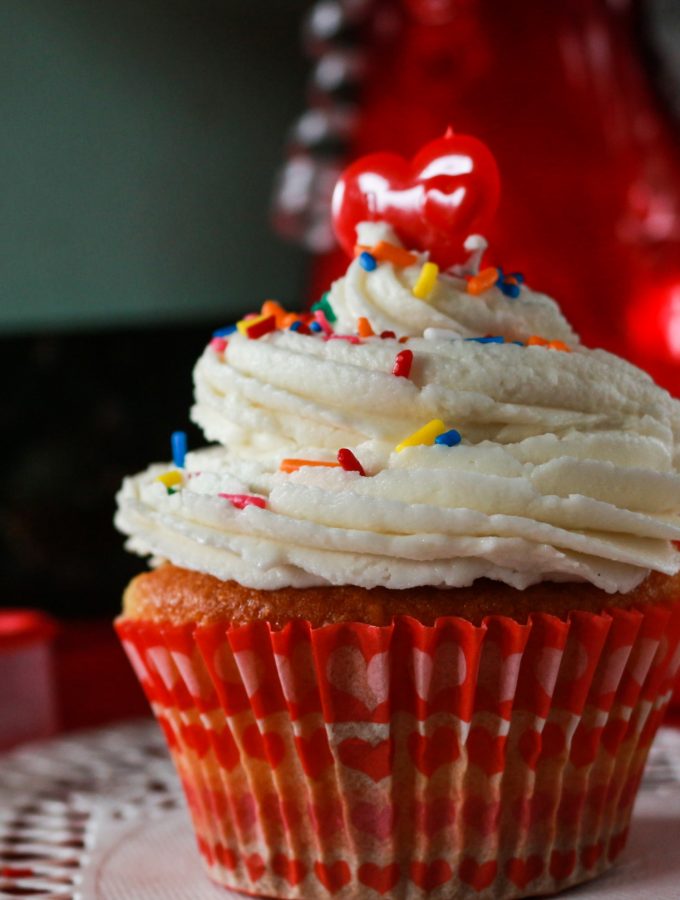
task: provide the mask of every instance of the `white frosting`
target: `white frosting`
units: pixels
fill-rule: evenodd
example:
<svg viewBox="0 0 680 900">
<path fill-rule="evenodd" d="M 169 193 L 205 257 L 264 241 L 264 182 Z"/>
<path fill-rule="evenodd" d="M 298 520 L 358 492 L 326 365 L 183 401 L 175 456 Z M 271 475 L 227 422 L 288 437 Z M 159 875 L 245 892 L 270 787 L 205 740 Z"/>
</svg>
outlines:
<svg viewBox="0 0 680 900">
<path fill-rule="evenodd" d="M 677 472 L 680 405 L 641 371 L 604 351 L 584 349 L 552 300 L 525 287 L 515 301 L 493 288 L 479 297 L 466 293 L 464 280 L 443 274 L 427 303 L 411 294 L 423 258 L 418 264 L 401 270 L 385 262 L 369 273 L 355 260 L 330 292 L 337 333 L 356 333 L 356 318 L 366 316 L 375 330 L 413 336 L 406 345 L 415 355 L 409 379 L 392 375 L 395 355 L 405 347 L 396 340 L 373 338 L 357 344 L 280 330 L 253 341 L 236 332 L 222 355 L 207 347 L 195 369 L 196 401 L 191 417 L 218 446 L 188 454 L 184 486 L 171 496 L 155 477 L 169 466 L 156 467 L 125 481 L 118 498 L 117 526 L 128 535 L 131 550 L 261 589 L 346 583 L 365 587 L 464 586 L 486 576 L 521 588 L 542 580 L 586 580 L 610 592 L 631 590 L 653 569 L 670 574 L 680 569 L 680 559 L 671 542 L 680 539 L 680 479 Z M 462 433 L 460 446 L 416 446 L 395 453 L 395 445 L 435 417 Z M 278 470 L 283 457 L 334 461 L 339 447 L 352 448 L 368 477 L 337 468 L 304 467 L 289 475 Z M 235 509 L 220 493 L 257 494 L 268 499 L 266 508 Z M 571 344 L 572 353 L 508 342 L 534 334 Z M 490 333 L 507 337 L 506 344 L 484 344 L 460 339 Z M 387 235 L 375 226 L 358 237 L 371 244 Z"/>
</svg>

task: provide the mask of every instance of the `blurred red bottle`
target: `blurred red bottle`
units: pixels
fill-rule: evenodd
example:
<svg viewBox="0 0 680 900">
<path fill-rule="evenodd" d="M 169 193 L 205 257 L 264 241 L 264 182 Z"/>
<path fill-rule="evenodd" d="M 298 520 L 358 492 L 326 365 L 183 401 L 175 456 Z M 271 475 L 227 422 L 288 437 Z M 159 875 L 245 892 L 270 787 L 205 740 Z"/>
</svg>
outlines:
<svg viewBox="0 0 680 900">
<path fill-rule="evenodd" d="M 405 0 L 401 3 L 378 3 L 363 37 L 367 62 L 349 160 L 370 152 L 389 149 L 410 158 L 422 144 L 443 133 L 450 123 L 456 131 L 480 137 L 496 155 L 502 178 L 502 196 L 487 262 L 525 271 L 529 284 L 556 297 L 586 343 L 605 347 L 641 365 L 673 393 L 680 394 L 680 151 L 671 116 L 656 93 L 644 59 L 640 36 L 641 5 L 627 0 L 566 0 L 556 3 L 528 0 Z M 315 294 L 346 267 L 345 254 L 335 253 L 319 260 L 314 281 Z"/>
</svg>

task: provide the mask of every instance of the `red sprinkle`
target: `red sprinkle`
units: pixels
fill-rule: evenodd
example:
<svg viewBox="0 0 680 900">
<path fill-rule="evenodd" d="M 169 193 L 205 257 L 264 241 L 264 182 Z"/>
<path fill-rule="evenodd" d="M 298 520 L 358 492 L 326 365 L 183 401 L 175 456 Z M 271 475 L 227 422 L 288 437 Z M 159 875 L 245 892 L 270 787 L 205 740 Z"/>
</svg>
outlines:
<svg viewBox="0 0 680 900">
<path fill-rule="evenodd" d="M 235 508 L 242 509 L 250 505 L 253 505 L 262 508 L 266 508 L 266 499 L 254 495 L 238 494 L 220 493 L 219 496 L 229 501 Z"/>
<path fill-rule="evenodd" d="M 360 344 L 361 340 L 357 335 L 352 335 L 338 334 L 334 333 L 328 336 L 328 340 L 343 340 L 348 342 L 352 344 Z"/>
<path fill-rule="evenodd" d="M 392 371 L 393 375 L 408 378 L 410 374 L 413 360 L 413 351 L 406 349 L 401 351 L 396 355 L 394 365 Z"/>
<path fill-rule="evenodd" d="M 224 352 L 229 342 L 224 338 L 219 337 L 215 337 L 210 341 L 210 345 L 213 350 L 218 353 Z"/>
<path fill-rule="evenodd" d="M 314 317 L 316 321 L 321 327 L 325 335 L 329 336 L 329 337 L 333 334 L 333 330 L 330 324 L 324 311 L 320 309 L 314 311 Z"/>
<path fill-rule="evenodd" d="M 396 338 L 396 334 L 392 331 L 387 330 L 382 332 L 381 331 L 380 338 L 383 339 L 394 339 Z"/>
<path fill-rule="evenodd" d="M 360 463 L 352 451 L 346 448 L 342 448 L 338 450 L 337 459 L 344 471 L 356 471 L 362 476 L 366 475 L 365 471 Z"/>
<path fill-rule="evenodd" d="M 272 315 L 246 328 L 246 333 L 249 339 L 256 339 L 276 329 L 276 317 Z"/>
</svg>

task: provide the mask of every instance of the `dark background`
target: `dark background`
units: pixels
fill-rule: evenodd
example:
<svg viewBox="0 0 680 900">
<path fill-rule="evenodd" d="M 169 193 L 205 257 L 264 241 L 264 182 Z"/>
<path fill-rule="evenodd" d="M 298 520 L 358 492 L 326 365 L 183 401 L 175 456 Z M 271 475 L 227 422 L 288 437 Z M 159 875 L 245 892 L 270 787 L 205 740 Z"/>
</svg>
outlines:
<svg viewBox="0 0 680 900">
<path fill-rule="evenodd" d="M 192 367 L 212 331 L 273 296 L 292 307 L 303 302 L 304 254 L 274 237 L 267 216 L 275 171 L 281 162 L 286 131 L 303 106 L 306 62 L 299 46 L 302 0 L 3 0 L 0 9 L 0 416 L 0 606 L 36 606 L 64 617 L 110 617 L 118 610 L 123 585 L 146 564 L 123 551 L 123 537 L 113 529 L 114 496 L 124 475 L 145 468 L 150 461 L 169 458 L 169 435 L 173 429 L 186 429 L 194 446 L 203 440 L 189 426 Z"/>
</svg>

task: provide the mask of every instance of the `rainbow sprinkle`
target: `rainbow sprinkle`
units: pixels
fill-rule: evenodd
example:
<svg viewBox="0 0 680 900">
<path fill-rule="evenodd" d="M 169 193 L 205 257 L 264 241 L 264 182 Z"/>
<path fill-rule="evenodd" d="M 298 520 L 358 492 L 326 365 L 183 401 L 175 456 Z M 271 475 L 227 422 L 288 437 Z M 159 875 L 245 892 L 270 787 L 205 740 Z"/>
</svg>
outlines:
<svg viewBox="0 0 680 900">
<path fill-rule="evenodd" d="M 432 445 L 436 437 L 447 430 L 445 425 L 440 419 L 434 419 L 400 442 L 395 448 L 396 452 L 401 452 L 408 447 L 422 445 Z"/>
<path fill-rule="evenodd" d="M 241 494 L 219 493 L 218 496 L 229 501 L 236 509 L 243 509 L 249 506 L 256 506 L 260 508 L 266 508 L 266 502 L 265 498 L 259 496 L 246 494 Z"/>
<path fill-rule="evenodd" d="M 359 256 L 359 263 L 364 270 L 368 272 L 374 271 L 377 267 L 377 262 L 374 256 L 370 253 L 366 251 L 362 251 Z"/>
<path fill-rule="evenodd" d="M 357 328 L 359 336 L 363 338 L 373 337 L 375 333 L 373 330 L 369 321 L 366 317 L 359 317 L 357 321 Z"/>
<path fill-rule="evenodd" d="M 257 339 L 277 329 L 275 315 L 271 315 L 259 319 L 246 327 L 245 333 L 249 339 Z"/>
<path fill-rule="evenodd" d="M 366 473 L 361 464 L 352 451 L 347 448 L 342 448 L 338 450 L 337 458 L 339 465 L 346 471 L 351 471 L 358 472 L 359 475 L 365 477 Z"/>
<path fill-rule="evenodd" d="M 225 326 L 213 332 L 213 338 L 223 338 L 227 337 L 237 331 L 237 327 L 236 323 L 231 325 Z"/>
<path fill-rule="evenodd" d="M 479 295 L 497 284 L 499 276 L 499 270 L 495 267 L 487 267 L 474 276 L 469 279 L 467 283 L 467 292 L 474 295 Z"/>
<path fill-rule="evenodd" d="M 435 263 L 431 262 L 427 262 L 423 266 L 416 282 L 412 290 L 413 295 L 421 300 L 426 300 L 430 295 L 436 286 L 439 269 Z"/>
<path fill-rule="evenodd" d="M 456 446 L 462 442 L 462 435 L 455 429 L 451 429 L 436 436 L 434 443 L 437 445 L 442 445 L 450 447 Z"/>
<path fill-rule="evenodd" d="M 267 317 L 274 315 L 276 326 L 278 328 L 284 327 L 284 319 L 289 315 L 277 301 L 269 299 L 263 302 L 261 309 L 261 314 Z"/>
<path fill-rule="evenodd" d="M 247 329 L 260 322 L 268 318 L 267 316 L 254 314 L 249 314 L 235 324 L 240 334 L 247 336 Z"/>
<path fill-rule="evenodd" d="M 176 470 L 169 470 L 169 471 L 157 476 L 155 480 L 163 484 L 167 488 L 172 488 L 182 483 L 183 481 L 183 477 L 182 473 Z"/>
<path fill-rule="evenodd" d="M 174 465 L 179 469 L 184 468 L 187 451 L 187 434 L 183 431 L 176 431 L 171 434 L 171 447 Z"/>
<path fill-rule="evenodd" d="M 571 352 L 571 348 L 564 342 L 560 340 L 549 340 L 537 335 L 531 335 L 527 342 L 527 346 L 542 346 L 548 349 L 551 349 L 563 352 Z"/>
<path fill-rule="evenodd" d="M 502 344 L 506 342 L 506 339 L 502 336 L 494 336 L 488 335 L 489 336 L 463 338 L 466 342 L 475 342 L 483 344 Z"/>
<path fill-rule="evenodd" d="M 318 323 L 323 331 L 327 336 L 331 336 L 333 334 L 333 330 L 326 316 L 326 313 L 321 309 L 316 309 L 314 313 L 314 317 L 317 324 Z"/>
<path fill-rule="evenodd" d="M 316 460 L 289 458 L 283 458 L 279 465 L 279 470 L 283 472 L 290 473 L 294 472 L 303 467 L 340 467 L 340 463 L 338 462 Z"/>
<path fill-rule="evenodd" d="M 337 317 L 329 301 L 329 292 L 325 292 L 322 296 L 320 300 L 311 307 L 311 311 L 313 312 L 322 311 L 329 322 L 332 323 L 336 321 Z"/>
<path fill-rule="evenodd" d="M 413 351 L 406 349 L 401 351 L 396 355 L 394 365 L 391 373 L 396 376 L 408 378 L 410 375 L 413 359 Z"/>
<path fill-rule="evenodd" d="M 213 337 L 210 342 L 210 347 L 217 353 L 223 353 L 226 349 L 228 345 L 228 341 L 222 337 Z"/>
</svg>

